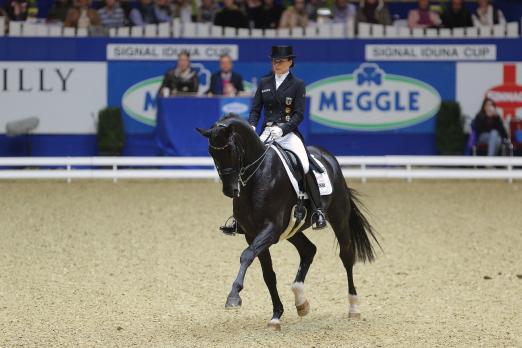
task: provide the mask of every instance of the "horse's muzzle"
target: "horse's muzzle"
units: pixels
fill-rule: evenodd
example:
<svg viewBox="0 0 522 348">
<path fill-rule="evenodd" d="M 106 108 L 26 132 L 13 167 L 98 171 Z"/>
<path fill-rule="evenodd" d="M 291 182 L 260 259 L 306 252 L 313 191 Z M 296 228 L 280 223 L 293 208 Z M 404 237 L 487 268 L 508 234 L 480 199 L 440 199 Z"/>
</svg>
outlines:
<svg viewBox="0 0 522 348">
<path fill-rule="evenodd" d="M 240 186 L 239 182 L 235 185 L 231 185 L 223 186 L 223 191 L 224 195 L 230 198 L 235 198 L 239 197 L 240 193 Z"/>
</svg>

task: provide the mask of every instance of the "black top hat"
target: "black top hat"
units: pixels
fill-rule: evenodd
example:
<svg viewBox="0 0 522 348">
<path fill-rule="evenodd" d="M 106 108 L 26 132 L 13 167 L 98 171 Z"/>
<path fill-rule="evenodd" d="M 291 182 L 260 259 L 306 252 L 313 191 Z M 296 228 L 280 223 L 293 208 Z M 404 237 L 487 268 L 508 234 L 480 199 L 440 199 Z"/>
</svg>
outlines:
<svg viewBox="0 0 522 348">
<path fill-rule="evenodd" d="M 293 54 L 293 50 L 292 46 L 272 46 L 272 51 L 270 57 L 272 59 L 294 58 L 297 57 Z"/>
</svg>

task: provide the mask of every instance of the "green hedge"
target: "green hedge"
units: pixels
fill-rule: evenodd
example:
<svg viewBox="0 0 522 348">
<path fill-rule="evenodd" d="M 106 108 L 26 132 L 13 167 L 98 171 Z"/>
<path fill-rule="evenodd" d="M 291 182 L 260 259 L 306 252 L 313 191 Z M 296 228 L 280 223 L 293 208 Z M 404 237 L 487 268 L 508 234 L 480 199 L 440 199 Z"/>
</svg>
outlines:
<svg viewBox="0 0 522 348">
<path fill-rule="evenodd" d="M 120 108 L 114 107 L 116 108 L 106 108 L 101 110 L 98 115 L 97 138 L 98 151 L 100 156 L 116 156 L 121 155 L 124 144 L 124 128 Z"/>
<path fill-rule="evenodd" d="M 465 150 L 466 135 L 464 134 L 461 119 L 461 109 L 459 103 L 452 101 L 442 101 L 440 109 L 436 117 L 436 144 L 439 155 L 463 155 Z"/>
</svg>

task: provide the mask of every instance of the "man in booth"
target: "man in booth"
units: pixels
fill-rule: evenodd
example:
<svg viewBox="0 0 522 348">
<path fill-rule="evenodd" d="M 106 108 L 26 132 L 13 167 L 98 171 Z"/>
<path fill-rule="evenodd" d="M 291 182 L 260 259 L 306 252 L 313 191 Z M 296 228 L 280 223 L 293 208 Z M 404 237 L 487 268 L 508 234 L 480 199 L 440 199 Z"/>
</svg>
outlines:
<svg viewBox="0 0 522 348">
<path fill-rule="evenodd" d="M 219 60 L 220 70 L 211 76 L 210 87 L 207 92 L 208 96 L 217 95 L 234 96 L 239 94 L 244 91 L 244 89 L 241 75 L 232 71 L 233 65 L 231 56 L 227 54 L 221 55 Z"/>
</svg>

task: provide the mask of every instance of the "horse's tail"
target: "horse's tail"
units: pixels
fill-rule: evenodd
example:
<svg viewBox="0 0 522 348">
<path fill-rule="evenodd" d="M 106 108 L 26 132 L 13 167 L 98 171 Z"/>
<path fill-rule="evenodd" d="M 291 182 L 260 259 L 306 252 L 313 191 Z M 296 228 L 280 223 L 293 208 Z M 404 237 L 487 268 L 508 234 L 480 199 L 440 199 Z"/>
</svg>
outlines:
<svg viewBox="0 0 522 348">
<path fill-rule="evenodd" d="M 375 258 L 374 249 L 372 243 L 372 239 L 380 247 L 379 241 L 377 240 L 375 232 L 372 226 L 362 212 L 360 208 L 365 208 L 358 197 L 358 193 L 354 189 L 348 188 L 350 208 L 349 226 L 350 232 L 350 247 L 352 250 L 358 261 L 367 262 L 365 261 L 372 262 Z"/>
</svg>

